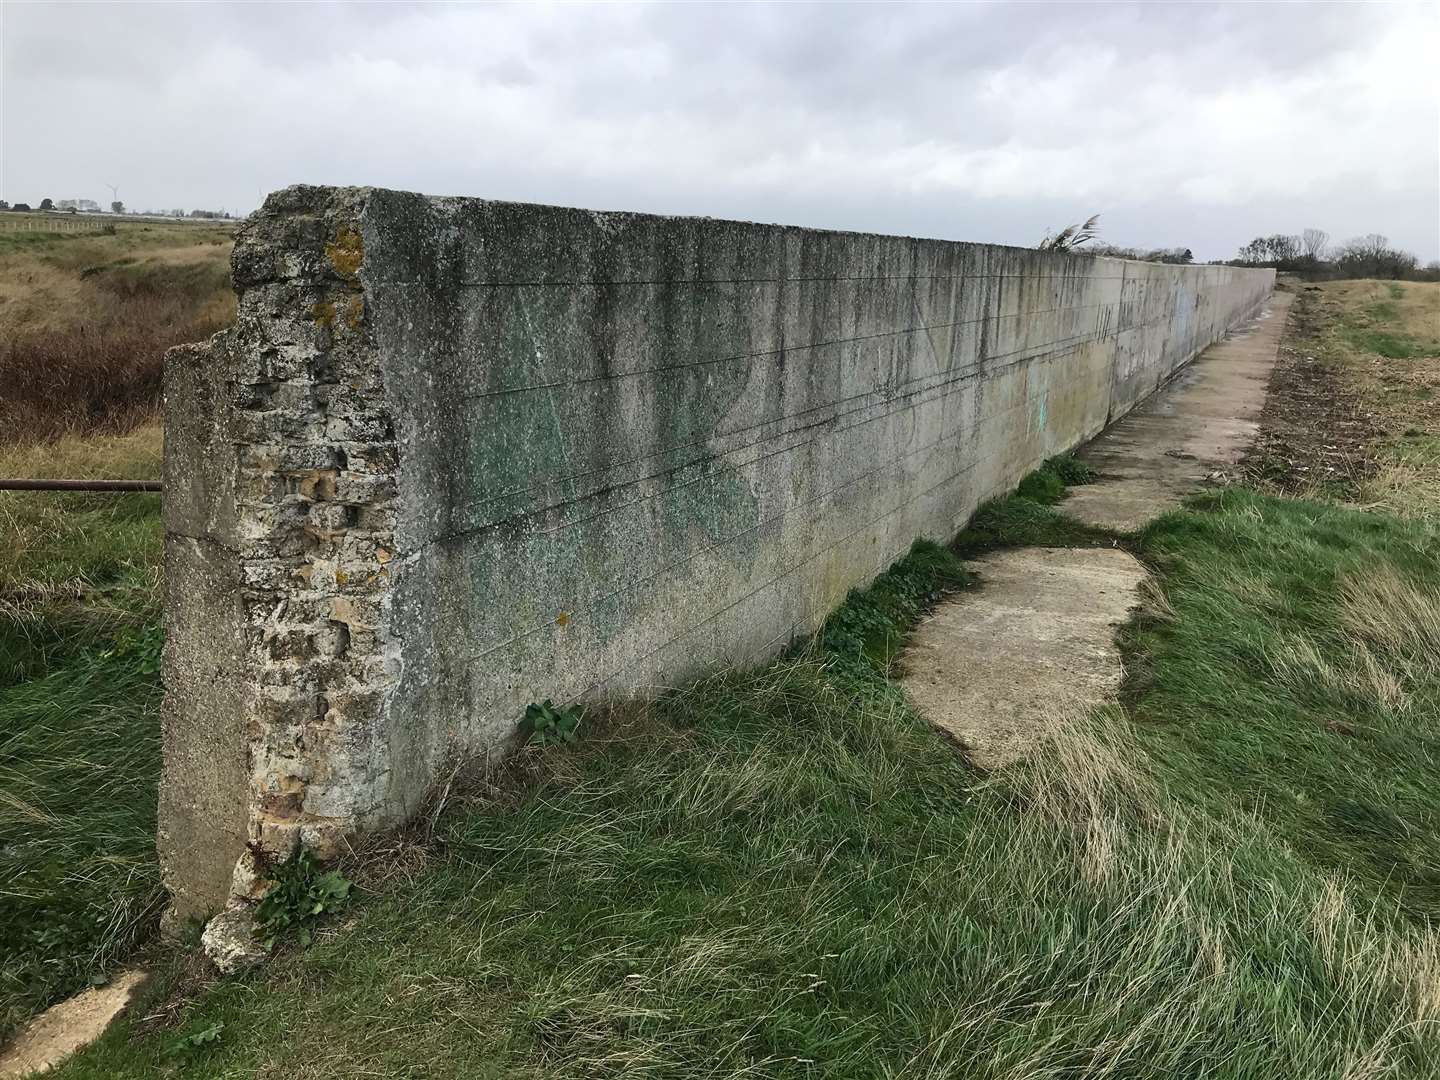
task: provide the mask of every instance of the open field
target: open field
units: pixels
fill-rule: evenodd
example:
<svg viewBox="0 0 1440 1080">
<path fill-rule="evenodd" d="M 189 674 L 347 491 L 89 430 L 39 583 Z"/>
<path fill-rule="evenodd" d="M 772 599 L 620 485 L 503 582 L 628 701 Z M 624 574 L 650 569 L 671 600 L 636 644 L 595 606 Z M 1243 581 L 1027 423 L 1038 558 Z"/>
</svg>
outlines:
<svg viewBox="0 0 1440 1080">
<path fill-rule="evenodd" d="M 0 233 L 0 383 L 7 390 L 0 402 L 0 445 L 73 433 L 123 431 L 154 418 L 159 398 L 161 358 L 166 347 L 206 337 L 233 318 L 234 298 L 229 286 L 230 227 L 120 222 L 112 233 Z"/>
<path fill-rule="evenodd" d="M 1402 514 L 1440 514 L 1440 283 L 1340 281 L 1297 288 L 1289 336 L 1272 385 L 1261 442 L 1251 460 L 1251 478 L 1281 493 L 1316 493 Z"/>
<path fill-rule="evenodd" d="M 1251 477 L 1263 490 L 1219 489 L 1130 536 L 1080 526 L 1063 516 L 1065 488 L 1088 477 L 1065 459 L 1024 480 L 1017 495 L 985 506 L 949 549 L 926 544 L 834 614 L 818 638 L 771 665 L 686 688 L 656 703 L 589 717 L 575 747 L 526 749 L 505 771 L 458 792 L 424 824 L 358 853 L 346 868 L 358 896 L 307 950 L 287 949 L 262 971 L 216 984 L 180 947 L 148 946 L 158 973 L 139 1009 L 59 1073 L 65 1077 L 360 1075 L 619 1077 L 1424 1077 L 1440 1072 L 1440 795 L 1433 781 L 1440 693 L 1440 533 L 1426 469 L 1397 455 L 1440 435 L 1426 398 L 1385 388 L 1437 370 L 1424 330 L 1430 286 L 1339 282 L 1307 295 L 1284 375 L 1295 394 L 1270 411 Z M 25 553 L 0 579 L 0 640 L 14 660 L 0 675 L 0 791 L 0 915 L 23 932 L 1 961 L 0 1006 L 10 1023 L 115 963 L 155 926 L 154 816 L 158 499 L 0 493 L 0 539 Z M 967 587 L 964 555 L 1006 544 L 1120 544 L 1156 573 L 1145 607 L 1123 634 L 1128 674 L 1121 707 L 1069 720 L 1031 762 L 988 775 L 972 768 L 914 714 L 889 677 L 905 631 L 940 594 Z M 9 453 L 0 470 L 155 476 L 157 432 L 145 426 L 120 439 L 73 439 Z M 1310 477 L 1330 441 L 1302 442 L 1318 407 L 1299 387 L 1320 385 L 1326 410 L 1356 418 L 1342 479 Z"/>
</svg>

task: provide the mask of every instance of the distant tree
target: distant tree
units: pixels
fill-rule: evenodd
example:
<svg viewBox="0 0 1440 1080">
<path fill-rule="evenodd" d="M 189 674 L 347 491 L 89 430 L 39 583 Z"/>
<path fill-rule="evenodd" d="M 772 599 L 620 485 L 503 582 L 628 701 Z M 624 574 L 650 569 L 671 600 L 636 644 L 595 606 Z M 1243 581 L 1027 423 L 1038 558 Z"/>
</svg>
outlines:
<svg viewBox="0 0 1440 1080">
<path fill-rule="evenodd" d="M 110 212 L 114 214 L 123 214 L 125 210 L 123 202 L 118 200 L 110 202 Z"/>
<path fill-rule="evenodd" d="M 1301 250 L 1301 238 L 1297 236 L 1284 234 L 1275 234 L 1265 239 L 1268 256 L 1268 261 L 1282 267 L 1296 262 L 1299 258 Z"/>
<path fill-rule="evenodd" d="M 14 211 L 27 212 L 32 209 L 28 203 L 22 202 L 17 202 L 13 207 Z"/>
<path fill-rule="evenodd" d="M 1301 253 L 1304 258 L 1312 262 L 1319 262 L 1325 257 L 1329 241 L 1329 235 L 1326 231 L 1316 228 L 1306 228 L 1302 233 L 1300 239 Z"/>
<path fill-rule="evenodd" d="M 52 199 L 48 197 L 42 199 L 40 204 L 39 209 L 48 211 L 54 209 L 54 204 Z"/>
<path fill-rule="evenodd" d="M 1342 254 L 1347 254 L 1362 258 L 1378 259 L 1382 257 L 1389 247 L 1389 238 L 1381 234 L 1367 234 L 1360 237 L 1354 238 L 1347 242 L 1342 250 Z"/>
<path fill-rule="evenodd" d="M 1415 274 L 1418 264 L 1418 258 L 1411 253 L 1391 248 L 1387 237 L 1380 234 L 1368 234 L 1347 241 L 1336 255 L 1335 266 L 1342 276 L 1353 277 L 1400 278 Z"/>
<path fill-rule="evenodd" d="M 1236 260 L 1241 263 L 1257 265 L 1265 262 L 1268 256 L 1268 245 L 1266 239 L 1262 237 L 1257 237 L 1240 248 Z"/>
<path fill-rule="evenodd" d="M 4 200 L 0 200 L 0 211 L 6 211 L 10 209 L 10 205 L 8 201 Z"/>
</svg>

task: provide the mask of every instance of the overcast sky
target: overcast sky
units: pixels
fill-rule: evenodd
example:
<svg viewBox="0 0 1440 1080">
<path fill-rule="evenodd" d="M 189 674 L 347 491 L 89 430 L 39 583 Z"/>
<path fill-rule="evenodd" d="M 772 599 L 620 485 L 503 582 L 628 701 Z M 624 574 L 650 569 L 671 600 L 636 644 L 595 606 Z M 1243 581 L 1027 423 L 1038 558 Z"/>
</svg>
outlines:
<svg viewBox="0 0 1440 1080">
<path fill-rule="evenodd" d="M 1429 261 L 1440 256 L 1440 4 L 1192 5 L 891 4 L 653 5 L 30 4 L 1 3 L 0 198 L 109 198 L 108 181 L 130 208 L 219 207 L 246 213 L 270 190 L 296 182 L 361 184 L 602 208 L 692 214 L 1030 245 L 1046 231 L 1100 211 L 1104 240 L 1123 245 L 1191 247 L 1199 258 L 1228 257 L 1252 235 L 1320 226 L 1337 239 L 1378 231 Z"/>
</svg>

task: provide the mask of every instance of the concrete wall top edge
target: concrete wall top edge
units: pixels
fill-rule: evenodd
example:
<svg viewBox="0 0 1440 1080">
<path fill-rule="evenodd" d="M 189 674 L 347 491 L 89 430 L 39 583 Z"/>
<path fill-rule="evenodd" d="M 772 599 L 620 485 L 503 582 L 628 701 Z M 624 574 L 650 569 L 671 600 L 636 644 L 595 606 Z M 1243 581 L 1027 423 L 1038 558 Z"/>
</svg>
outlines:
<svg viewBox="0 0 1440 1080">
<path fill-rule="evenodd" d="M 611 235 L 634 228 L 691 226 L 698 229 L 774 232 L 787 237 L 831 238 L 846 244 L 869 241 L 892 244 L 970 248 L 1020 258 L 1031 264 L 1045 262 L 1070 273 L 1087 272 L 1098 262 L 1177 270 L 1213 268 L 1262 274 L 1265 270 L 1214 264 L 1179 265 L 1155 263 L 1084 252 L 1052 252 L 1019 245 L 898 233 L 892 234 L 700 215 L 671 215 L 640 211 L 599 209 L 488 198 L 481 196 L 437 195 L 371 186 L 337 186 L 296 184 L 270 193 L 254 216 L 241 225 L 240 236 L 256 220 L 297 214 L 365 218 L 373 208 L 388 217 L 397 213 L 433 213 L 439 215 L 490 212 L 512 220 L 526 215 L 572 217 L 578 224 L 587 219 L 596 230 Z"/>
</svg>

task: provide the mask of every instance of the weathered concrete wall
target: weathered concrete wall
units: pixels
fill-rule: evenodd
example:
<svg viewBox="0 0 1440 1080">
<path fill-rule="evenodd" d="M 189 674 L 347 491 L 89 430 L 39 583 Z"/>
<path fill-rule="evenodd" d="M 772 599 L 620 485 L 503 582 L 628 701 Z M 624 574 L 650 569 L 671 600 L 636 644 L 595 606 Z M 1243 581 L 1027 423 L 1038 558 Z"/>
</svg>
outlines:
<svg viewBox="0 0 1440 1080">
<path fill-rule="evenodd" d="M 1131 263 L 968 244 L 443 198 L 367 189 L 292 188 L 274 195 L 240 232 L 233 264 L 241 302 L 236 326 L 204 346 L 173 351 L 167 369 L 167 552 L 170 596 L 161 845 L 168 881 L 181 913 L 203 912 L 255 889 L 246 844 L 282 856 L 298 841 L 331 851 L 351 833 L 400 821 L 413 812 L 449 756 L 499 748 L 530 701 L 630 694 L 684 679 L 711 665 L 751 662 L 814 628 L 832 607 L 924 536 L 951 536 L 981 500 L 1007 489 L 1043 459 L 1093 436 L 1265 300 L 1271 272 Z"/>
</svg>

